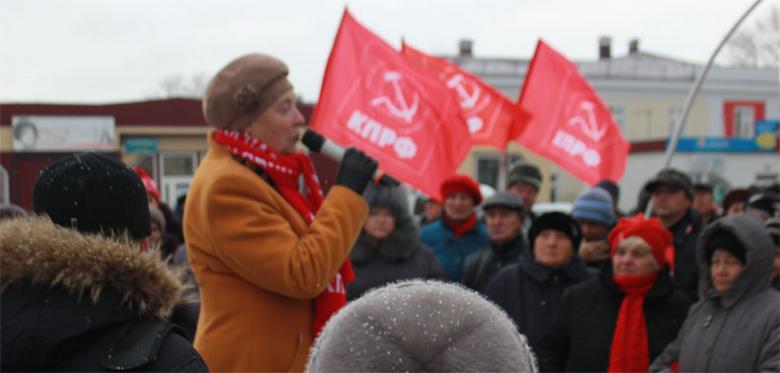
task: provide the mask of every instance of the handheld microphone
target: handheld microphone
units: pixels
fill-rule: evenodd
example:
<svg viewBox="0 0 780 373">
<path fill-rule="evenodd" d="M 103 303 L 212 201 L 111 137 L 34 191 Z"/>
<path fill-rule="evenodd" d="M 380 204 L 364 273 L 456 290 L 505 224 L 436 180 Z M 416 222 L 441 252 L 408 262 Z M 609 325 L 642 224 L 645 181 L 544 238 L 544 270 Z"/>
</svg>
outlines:
<svg viewBox="0 0 780 373">
<path fill-rule="evenodd" d="M 329 158 L 340 162 L 343 158 L 346 150 L 334 142 L 327 139 L 317 132 L 307 128 L 301 139 L 301 141 L 310 151 L 323 154 Z M 376 184 L 381 184 L 391 186 L 396 186 L 401 185 L 399 181 L 377 168 L 373 176 L 373 179 Z"/>
</svg>

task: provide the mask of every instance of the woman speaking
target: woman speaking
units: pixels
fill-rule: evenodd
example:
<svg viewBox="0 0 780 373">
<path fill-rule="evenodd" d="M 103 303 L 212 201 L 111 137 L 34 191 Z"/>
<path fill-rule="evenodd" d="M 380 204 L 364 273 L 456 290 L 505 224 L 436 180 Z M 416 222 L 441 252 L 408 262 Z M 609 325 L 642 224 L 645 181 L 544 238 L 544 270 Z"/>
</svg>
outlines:
<svg viewBox="0 0 780 373">
<path fill-rule="evenodd" d="M 200 287 L 202 306 L 194 344 L 212 371 L 274 371 L 303 370 L 312 341 L 319 329 L 346 301 L 345 285 L 354 275 L 347 259 L 349 251 L 359 234 L 369 208 L 361 197 L 377 166 L 377 162 L 354 148 L 348 149 L 338 171 L 336 181 L 327 196 L 323 196 L 311 160 L 295 149 L 305 122 L 297 107 L 286 64 L 268 55 L 250 54 L 230 62 L 210 82 L 203 100 L 204 117 L 212 129 L 208 135 L 209 150 L 196 172 L 187 197 L 184 220 L 184 230 L 191 265 Z"/>
</svg>

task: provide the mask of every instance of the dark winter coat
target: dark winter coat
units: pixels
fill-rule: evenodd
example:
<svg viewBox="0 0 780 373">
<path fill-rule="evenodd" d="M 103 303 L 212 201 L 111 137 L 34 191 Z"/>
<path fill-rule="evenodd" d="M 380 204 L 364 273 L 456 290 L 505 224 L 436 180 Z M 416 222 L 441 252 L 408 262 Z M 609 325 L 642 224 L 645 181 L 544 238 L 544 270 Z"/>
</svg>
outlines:
<svg viewBox="0 0 780 373">
<path fill-rule="evenodd" d="M 680 371 L 703 371 L 780 372 L 780 294 L 769 286 L 775 250 L 761 220 L 749 214 L 743 214 L 738 216 L 722 218 L 713 223 L 703 232 L 698 250 L 698 259 L 703 273 L 700 291 L 701 300 L 691 307 L 689 314 L 678 336 L 651 365 L 650 371 L 664 371 L 669 363 L 679 361 Z M 709 273 L 708 257 L 705 248 L 713 232 L 719 229 L 729 230 L 745 246 L 746 262 L 742 271 L 728 290 L 722 296 L 713 289 Z"/>
<path fill-rule="evenodd" d="M 89 236 L 55 225 L 45 218 L 15 219 L 0 225 L 0 267 L 2 292 L 0 296 L 0 323 L 2 343 L 0 362 L 4 371 L 32 370 L 91 371 L 132 370 L 143 371 L 208 371 L 206 365 L 193 347 L 166 318 L 177 302 L 181 301 L 182 286 L 176 275 L 159 258 L 141 254 L 139 246 L 132 242 L 121 242 L 95 235 Z"/>
<path fill-rule="evenodd" d="M 595 371 L 604 372 L 608 369 L 611 346 L 617 320 L 624 296 L 612 279 L 612 266 L 604 266 L 600 275 L 589 280 L 573 288 L 564 299 L 558 315 L 536 351 L 541 371 Z M 655 283 L 646 296 L 643 305 L 648 336 L 648 347 L 650 361 L 661 353 L 665 346 L 675 338 L 685 318 L 690 301 L 682 292 L 675 290 L 666 270 L 662 270 Z"/>
<path fill-rule="evenodd" d="M 518 236 L 512 240 L 500 245 L 491 242 L 490 246 L 482 250 L 467 257 L 464 266 L 462 283 L 467 286 L 479 292 L 484 292 L 491 279 L 502 269 L 508 265 L 517 263 L 521 256 L 528 256 L 528 245 L 525 238 L 520 231 Z"/>
<path fill-rule="evenodd" d="M 192 286 L 185 290 L 184 294 L 189 301 L 184 303 L 177 304 L 170 319 L 173 322 L 183 331 L 186 338 L 191 342 L 194 340 L 197 327 L 197 323 L 200 312 L 200 299 L 198 286 L 187 257 L 187 249 L 185 244 L 181 244 L 167 262 L 170 268 L 183 272 L 183 280 Z"/>
<path fill-rule="evenodd" d="M 350 259 L 357 278 L 347 286 L 347 295 L 349 300 L 354 300 L 371 288 L 383 286 L 389 283 L 405 279 L 445 279 L 446 275 L 441 266 L 430 250 L 420 242 L 418 232 L 412 220 L 408 219 L 406 224 L 399 226 L 382 242 L 378 243 L 362 233 L 358 241 L 350 254 Z"/>
<path fill-rule="evenodd" d="M 347 295 L 349 300 L 354 300 L 371 288 L 383 286 L 389 283 L 405 279 L 444 279 L 446 275 L 443 269 L 429 248 L 425 247 L 421 242 L 419 232 L 409 211 L 407 197 L 402 187 L 394 187 L 381 185 L 370 185 L 362 194 L 370 209 L 385 208 L 389 210 L 393 217 L 395 229 L 381 242 L 369 237 L 364 229 L 349 256 L 357 278 L 347 286 Z"/>
<path fill-rule="evenodd" d="M 534 350 L 547 331 L 560 306 L 563 295 L 573 285 L 587 279 L 590 275 L 584 263 L 574 255 L 569 263 L 557 269 L 543 265 L 531 258 L 521 258 L 519 262 L 503 269 L 491 280 L 485 291 L 487 297 L 504 309 L 514 321 L 520 333 L 525 334 Z"/>
<path fill-rule="evenodd" d="M 484 223 L 478 222 L 473 229 L 458 238 L 451 229 L 442 218 L 422 228 L 421 233 L 421 238 L 424 244 L 431 248 L 435 256 L 442 266 L 447 274 L 447 280 L 455 282 L 460 282 L 463 275 L 463 265 L 466 257 L 485 248 L 489 243 L 489 241 Z"/>
<path fill-rule="evenodd" d="M 696 249 L 702 226 L 701 218 L 695 210 L 689 209 L 687 214 L 679 221 L 669 228 L 673 235 L 674 243 L 675 263 L 673 276 L 675 288 L 683 292 L 693 301 L 698 300 L 698 292 L 699 270 L 698 263 L 696 259 Z"/>
</svg>

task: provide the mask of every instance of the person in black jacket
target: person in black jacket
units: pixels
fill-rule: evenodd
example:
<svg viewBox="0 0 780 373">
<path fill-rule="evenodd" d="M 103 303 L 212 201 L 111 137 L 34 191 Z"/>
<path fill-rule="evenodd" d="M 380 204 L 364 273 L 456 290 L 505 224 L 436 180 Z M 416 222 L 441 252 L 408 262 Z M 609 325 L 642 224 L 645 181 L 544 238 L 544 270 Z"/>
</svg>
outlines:
<svg viewBox="0 0 780 373">
<path fill-rule="evenodd" d="M 681 292 L 674 289 L 667 272 L 666 257 L 671 250 L 672 236 L 658 219 L 646 219 L 642 214 L 634 218 L 622 218 L 609 236 L 613 265 L 604 267 L 600 275 L 576 286 L 565 296 L 556 319 L 536 351 L 541 370 L 553 372 L 570 371 L 592 371 L 596 372 L 617 371 L 647 371 L 650 362 L 663 351 L 667 344 L 674 340 L 685 319 L 690 300 Z"/>
<path fill-rule="evenodd" d="M 488 298 L 505 310 L 514 321 L 519 332 L 526 335 L 532 348 L 536 347 L 547 331 L 558 309 L 563 295 L 571 286 L 584 280 L 590 276 L 585 264 L 577 257 L 575 250 L 581 240 L 581 232 L 577 223 L 569 215 L 559 212 L 549 212 L 536 219 L 529 230 L 529 239 L 531 243 L 532 257 L 521 258 L 518 263 L 504 268 L 491 280 L 485 292 Z"/>
<path fill-rule="evenodd" d="M 0 351 L 0 369 L 6 371 L 105 371 L 124 370 L 147 371 L 209 371 L 200 355 L 167 318 L 176 304 L 182 301 L 183 284 L 157 255 L 148 255 L 149 213 L 145 191 L 139 177 L 119 161 L 98 153 L 84 153 L 70 156 L 44 169 L 36 181 L 33 193 L 33 211 L 43 215 L 4 221 L 0 226 L 0 290 L 0 325 L 2 344 Z"/>
<path fill-rule="evenodd" d="M 405 192 L 399 187 L 380 185 L 370 185 L 363 195 L 370 207 L 369 214 L 357 242 L 350 253 L 350 259 L 356 276 L 355 280 L 347 285 L 347 300 L 354 300 L 371 288 L 379 287 L 395 281 L 407 279 L 444 279 L 446 275 L 443 269 L 428 247 L 421 243 L 418 230 L 409 211 Z"/>
<path fill-rule="evenodd" d="M 503 268 L 518 261 L 518 257 L 528 255 L 526 240 L 522 232 L 524 212 L 522 201 L 513 194 L 506 192 L 498 192 L 483 203 L 482 208 L 484 212 L 490 246 L 467 257 L 464 263 L 464 275 L 462 280 L 463 284 L 479 292 L 483 292 L 494 275 Z"/>
<path fill-rule="evenodd" d="M 679 170 L 669 168 L 662 170 L 645 185 L 645 191 L 651 195 L 652 215 L 658 217 L 667 228 L 672 232 L 674 245 L 674 260 L 670 262 L 670 271 L 675 287 L 683 292 L 693 301 L 698 300 L 699 273 L 698 264 L 696 260 L 696 247 L 702 227 L 701 217 L 696 210 L 692 208 L 694 193 L 693 186 L 688 176 Z"/>
</svg>

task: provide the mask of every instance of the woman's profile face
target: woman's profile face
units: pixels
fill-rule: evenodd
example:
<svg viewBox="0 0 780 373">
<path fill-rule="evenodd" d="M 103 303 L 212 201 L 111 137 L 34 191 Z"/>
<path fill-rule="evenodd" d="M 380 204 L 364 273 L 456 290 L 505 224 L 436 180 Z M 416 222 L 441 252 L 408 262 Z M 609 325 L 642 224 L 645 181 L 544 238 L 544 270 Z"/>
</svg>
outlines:
<svg viewBox="0 0 780 373">
<path fill-rule="evenodd" d="M 305 120 L 295 104 L 295 99 L 294 92 L 291 90 L 281 96 L 267 109 L 256 118 L 245 130 L 253 137 L 264 142 L 277 151 L 288 155 L 295 152 L 295 147 L 301 136 L 301 131 L 305 126 Z"/>
</svg>

